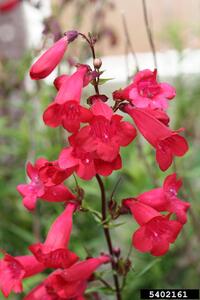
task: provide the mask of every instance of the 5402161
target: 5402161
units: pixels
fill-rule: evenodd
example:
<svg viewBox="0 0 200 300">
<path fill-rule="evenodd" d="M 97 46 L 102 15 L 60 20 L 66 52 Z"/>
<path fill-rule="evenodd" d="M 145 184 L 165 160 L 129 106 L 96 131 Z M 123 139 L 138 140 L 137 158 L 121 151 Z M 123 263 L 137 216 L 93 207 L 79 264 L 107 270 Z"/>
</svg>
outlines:
<svg viewBox="0 0 200 300">
<path fill-rule="evenodd" d="M 140 291 L 140 295 L 141 299 L 199 299 L 199 289 L 143 289 Z"/>
</svg>

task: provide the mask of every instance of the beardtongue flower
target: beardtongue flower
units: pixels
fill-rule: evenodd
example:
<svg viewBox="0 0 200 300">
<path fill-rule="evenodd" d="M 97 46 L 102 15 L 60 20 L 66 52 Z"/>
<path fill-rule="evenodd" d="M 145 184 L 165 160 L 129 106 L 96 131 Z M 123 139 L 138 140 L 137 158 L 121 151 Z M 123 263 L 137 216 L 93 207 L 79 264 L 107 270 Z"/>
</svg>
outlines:
<svg viewBox="0 0 200 300">
<path fill-rule="evenodd" d="M 89 110 L 84 107 L 80 105 L 80 101 L 85 78 L 87 75 L 88 70 L 88 66 L 84 65 L 80 65 L 75 73 L 70 76 L 64 78 L 57 79 L 57 82 L 54 84 L 59 88 L 58 93 L 53 103 L 48 106 L 43 115 L 43 119 L 46 125 L 53 127 L 62 126 L 70 132 L 76 132 L 79 128 L 81 122 L 88 122 L 92 118 L 92 114 Z"/>
<path fill-rule="evenodd" d="M 67 170 L 71 168 L 75 168 L 75 171 L 79 177 L 85 180 L 89 180 L 97 174 L 104 176 L 106 176 L 110 175 L 113 171 L 113 170 L 117 170 L 121 168 L 122 164 L 120 155 L 118 155 L 116 159 L 114 161 L 110 162 L 106 162 L 100 159 L 95 159 L 95 155 L 93 153 L 87 152 L 84 151 L 80 149 L 78 143 L 76 146 L 74 143 L 73 147 L 68 147 L 62 150 L 59 156 L 59 164 L 62 169 Z"/>
<path fill-rule="evenodd" d="M 79 145 L 80 149 L 88 153 L 92 152 L 95 153 L 95 158 L 100 159 L 107 162 L 112 162 L 118 157 L 121 146 L 127 146 L 136 136 L 136 131 L 132 124 L 128 122 L 122 121 L 122 116 L 113 113 L 112 109 L 105 103 L 101 101 L 95 101 L 91 108 L 91 111 L 94 117 L 89 121 L 89 125 L 84 127 L 80 129 L 80 131 L 69 137 L 70 145 Z"/>
<path fill-rule="evenodd" d="M 63 299 L 67 300 L 68 298 L 59 297 L 59 296 L 50 289 L 52 288 L 47 286 L 49 285 L 45 285 L 45 282 L 43 282 L 32 290 L 28 295 L 23 298 L 23 300 L 65 300 Z M 85 297 L 81 295 L 81 296 L 70 298 L 70 300 L 86 300 L 86 298 L 83 298 Z"/>
<path fill-rule="evenodd" d="M 40 243 L 34 244 L 29 247 L 30 251 L 34 254 L 38 261 L 42 263 L 47 267 L 52 268 L 67 268 L 74 264 L 78 260 L 78 256 L 74 253 L 68 250 L 68 246 L 70 238 L 72 227 L 72 217 L 74 212 L 76 208 L 76 203 L 68 203 L 65 209 L 61 215 L 55 220 L 50 229 L 46 239 L 44 243 Z"/>
<path fill-rule="evenodd" d="M 63 74 L 59 76 L 54 80 L 54 85 L 57 90 L 58 91 L 59 91 L 62 85 L 65 84 L 68 79 L 69 79 L 70 75 Z M 93 79 L 94 75 L 94 70 L 93 72 L 89 71 L 89 72 L 84 78 L 83 83 L 83 87 L 87 86 L 89 82 Z M 79 65 L 79 67 L 82 66 L 84 65 Z"/>
<path fill-rule="evenodd" d="M 169 220 L 169 216 L 162 215 L 157 211 L 151 207 L 147 205 L 137 201 L 134 199 L 124 199 L 123 204 L 131 210 L 133 217 L 141 227 L 137 229 L 132 238 L 132 243 L 135 248 L 141 252 L 149 252 L 155 256 L 162 256 L 168 252 L 170 243 L 174 243 L 183 226 L 180 222 L 173 220 Z"/>
<path fill-rule="evenodd" d="M 175 173 L 166 177 L 163 184 L 163 187 L 154 189 L 143 193 L 138 196 L 137 200 L 145 204 L 150 206 L 155 209 L 159 211 L 166 211 L 171 213 L 175 213 L 177 217 L 177 219 L 180 223 L 185 224 L 187 220 L 187 211 L 191 205 L 187 202 L 183 201 L 177 197 L 178 190 L 179 190 L 182 184 L 182 180 L 177 180 L 176 175 Z"/>
<path fill-rule="evenodd" d="M 68 80 L 70 76 L 65 74 L 63 74 L 59 76 L 53 81 L 55 82 L 53 82 L 55 87 L 57 90 L 58 92 L 61 87 L 66 81 L 67 80 Z"/>
<path fill-rule="evenodd" d="M 45 269 L 45 266 L 39 262 L 38 262 L 34 256 L 18 256 L 14 257 L 8 254 L 5 254 L 4 258 L 0 260 L 0 289 L 5 297 L 8 297 L 12 290 L 16 293 L 18 293 L 22 292 L 23 288 L 22 283 L 23 279 L 31 276 L 41 272 Z"/>
<path fill-rule="evenodd" d="M 122 109 L 126 112 L 132 117 L 138 129 L 144 137 L 156 150 L 156 159 L 158 163 L 161 170 L 164 171 L 168 169 L 172 163 L 174 156 L 183 156 L 188 150 L 188 146 L 187 142 L 184 137 L 180 136 L 179 133 L 182 129 L 175 131 L 173 131 L 157 119 L 154 115 L 150 113 L 149 108 L 148 110 L 144 109 L 135 108 L 130 105 L 127 105 Z"/>
<path fill-rule="evenodd" d="M 147 112 L 159 121 L 163 123 L 164 125 L 168 126 L 169 124 L 170 119 L 168 115 L 163 110 L 157 109 L 152 109 L 146 108 L 145 111 Z"/>
<path fill-rule="evenodd" d="M 10 11 L 16 7 L 20 2 L 20 0 L 4 0 L 0 2 L 0 13 L 2 13 Z"/>
<path fill-rule="evenodd" d="M 46 201 L 53 202 L 61 202 L 69 200 L 75 199 L 75 195 L 63 184 L 52 185 L 53 181 L 44 175 L 44 168 L 48 162 L 46 159 L 41 158 L 37 160 L 34 166 L 29 162 L 27 165 L 27 173 L 31 181 L 29 184 L 21 184 L 17 186 L 17 190 L 23 197 L 23 203 L 26 208 L 31 211 L 35 209 L 36 203 L 38 198 Z M 57 172 L 57 169 L 55 172 L 55 177 L 51 176 L 56 183 L 57 179 L 59 183 L 60 177 L 63 171 Z M 47 175 L 48 173 L 47 169 L 46 171 Z M 58 176 L 56 176 L 56 171 L 57 173 Z M 39 176 L 41 172 L 41 177 Z"/>
<path fill-rule="evenodd" d="M 63 58 L 64 54 L 67 49 L 69 43 L 73 41 L 78 36 L 78 32 L 76 31 L 68 31 L 63 38 L 59 39 L 55 44 L 42 54 L 39 58 L 32 66 L 30 70 L 30 76 L 33 80 L 37 80 L 42 79 L 46 77 L 53 71 Z"/>
<path fill-rule="evenodd" d="M 175 89 L 170 85 L 166 83 L 158 83 L 156 78 L 157 74 L 157 69 L 153 72 L 148 69 L 140 71 L 136 74 L 132 83 L 124 89 L 113 92 L 113 98 L 117 100 L 128 100 L 134 105 L 139 108 L 149 108 L 153 109 L 157 108 L 166 110 L 168 106 L 168 101 L 174 98 L 176 94 Z"/>
<path fill-rule="evenodd" d="M 24 300 L 36 300 L 43 299 L 52 300 L 56 299 L 61 300 L 59 299 L 72 300 L 83 300 L 85 299 L 83 295 L 85 290 L 87 286 L 87 283 L 94 271 L 102 265 L 110 261 L 110 258 L 107 256 L 99 256 L 101 257 L 87 259 L 87 260 L 79 262 L 68 268 L 64 270 L 57 270 L 51 274 L 49 276 L 43 283 L 33 290 L 30 294 L 26 296 Z M 46 296 L 46 298 L 42 298 L 42 296 Z M 40 299 L 38 295 L 41 297 Z"/>
<path fill-rule="evenodd" d="M 61 169 L 59 166 L 57 161 L 50 162 L 46 160 L 46 162 L 45 163 L 45 159 L 42 164 L 39 166 L 38 171 L 38 175 L 41 180 L 46 187 L 49 186 L 53 186 L 57 185 L 61 183 L 66 179 L 74 172 L 74 168 L 70 168 L 66 170 Z"/>
</svg>

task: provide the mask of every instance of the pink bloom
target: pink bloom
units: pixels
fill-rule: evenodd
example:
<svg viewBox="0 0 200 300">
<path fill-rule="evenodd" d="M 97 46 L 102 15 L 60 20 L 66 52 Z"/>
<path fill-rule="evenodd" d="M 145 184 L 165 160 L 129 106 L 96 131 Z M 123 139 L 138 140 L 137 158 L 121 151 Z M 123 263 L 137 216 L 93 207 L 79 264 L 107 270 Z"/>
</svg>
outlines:
<svg viewBox="0 0 200 300">
<path fill-rule="evenodd" d="M 53 166 L 53 168 L 51 164 L 50 168 L 54 170 L 48 174 L 48 169 L 47 165 L 49 162 L 45 159 L 42 158 L 37 160 L 34 166 L 30 163 L 27 164 L 27 173 L 31 181 L 29 184 L 21 184 L 17 186 L 17 189 L 23 197 L 23 203 L 25 207 L 29 210 L 34 210 L 36 203 L 37 199 L 40 198 L 46 201 L 53 202 L 60 202 L 75 199 L 75 195 L 63 184 L 58 184 L 60 183 L 60 179 L 64 179 L 63 170 L 58 171 L 58 167 Z M 65 174 L 69 175 L 69 169 Z M 47 168 L 46 170 L 43 168 Z"/>
<path fill-rule="evenodd" d="M 95 157 L 94 153 L 86 152 L 85 151 L 80 149 L 78 144 L 73 147 L 69 147 L 62 150 L 59 157 L 59 164 L 62 169 L 67 170 L 71 168 L 75 168 L 75 171 L 79 177 L 85 180 L 89 180 L 97 174 L 104 176 L 108 176 L 114 171 L 112 170 L 117 170 L 121 168 L 122 164 L 120 155 L 118 155 L 116 159 L 111 162 L 107 162 L 100 159 L 96 159 L 93 157 Z"/>
<path fill-rule="evenodd" d="M 87 109 L 80 105 L 80 101 L 83 87 L 84 85 L 85 77 L 87 77 L 88 67 L 82 64 L 75 73 L 68 77 L 63 79 L 62 78 L 58 79 L 55 83 L 59 89 L 58 93 L 53 103 L 51 103 L 45 111 L 43 117 L 45 124 L 51 127 L 63 126 L 67 130 L 70 132 L 76 132 L 79 128 L 81 122 L 88 122 L 92 116 L 91 112 Z"/>
<path fill-rule="evenodd" d="M 72 219 L 73 213 L 76 208 L 76 204 L 69 203 L 62 214 L 58 217 L 52 225 L 50 229 L 46 239 L 44 243 L 39 243 L 31 245 L 29 248 L 36 258 L 47 267 L 52 268 L 67 268 L 74 264 L 78 259 L 76 254 L 68 250 L 68 245 L 70 238 L 72 227 Z"/>
<path fill-rule="evenodd" d="M 166 211 L 171 213 L 175 213 L 177 216 L 177 220 L 182 224 L 186 223 L 187 219 L 187 211 L 191 205 L 187 202 L 180 200 L 177 196 L 178 191 L 182 185 L 182 181 L 176 179 L 176 175 L 174 172 L 174 174 L 167 176 L 165 180 L 162 188 L 157 188 L 143 193 L 137 197 L 138 201 L 150 206 L 155 209 L 159 211 Z"/>
<path fill-rule="evenodd" d="M 155 256 L 160 256 L 165 254 L 169 249 L 170 243 L 174 243 L 183 226 L 179 221 L 169 220 L 169 216 L 162 215 L 157 211 L 151 207 L 147 205 L 137 201 L 134 199 L 127 199 L 122 202 L 126 206 L 130 209 L 133 216 L 137 222 L 140 226 L 133 235 L 132 239 L 132 243 L 134 247 L 138 250 L 142 252 L 149 252 Z"/>
<path fill-rule="evenodd" d="M 133 83 L 128 86 L 122 90 L 116 91 L 113 94 L 114 99 L 127 100 L 131 101 L 133 105 L 139 108 L 149 108 L 153 109 L 158 108 L 166 110 L 168 106 L 168 101 L 174 98 L 176 94 L 175 89 L 170 85 L 166 83 L 158 83 L 156 78 L 157 74 L 157 70 L 151 71 L 146 69 L 139 72 L 135 75 Z"/>
<path fill-rule="evenodd" d="M 180 130 L 176 131 L 173 131 L 162 123 L 152 114 L 151 114 L 149 110 L 144 109 L 134 108 L 129 105 L 127 105 L 124 110 L 132 117 L 137 127 L 141 133 L 145 138 L 156 150 L 156 159 L 158 163 L 161 170 L 164 171 L 168 169 L 172 163 L 174 156 L 183 156 L 188 150 L 188 146 L 187 142 L 184 137 L 180 136 L 179 133 Z"/>
<path fill-rule="evenodd" d="M 101 101 L 97 101 L 92 105 L 91 110 L 94 116 L 90 122 L 88 126 L 81 128 L 79 132 L 71 136 L 69 139 L 71 145 L 79 145 L 80 149 L 88 153 L 94 152 L 96 158 L 107 162 L 111 162 L 115 160 L 119 154 L 120 148 L 122 146 L 127 146 L 136 136 L 136 131 L 134 127 L 128 122 L 122 121 L 122 116 L 113 113 L 112 109 L 105 103 Z"/>
<path fill-rule="evenodd" d="M 72 41 L 78 36 L 78 32 L 74 31 L 68 31 L 63 38 L 59 39 L 56 43 L 41 55 L 37 60 L 32 66 L 30 70 L 30 76 L 33 80 L 37 80 L 42 79 L 48 76 L 56 67 L 59 64 L 63 57 L 66 50 L 67 50 L 68 44 Z"/>
<path fill-rule="evenodd" d="M 12 290 L 16 293 L 19 293 L 23 291 L 22 282 L 23 279 L 31 276 L 41 272 L 45 269 L 45 266 L 37 261 L 34 256 L 21 256 L 13 257 L 10 255 L 6 254 L 2 260 L 0 260 L 0 289 L 5 297 L 8 297 Z"/>
<path fill-rule="evenodd" d="M 20 2 L 20 0 L 3 0 L 0 4 L 0 13 L 7 12 L 11 10 L 17 6 Z"/>
<path fill-rule="evenodd" d="M 63 299 L 68 300 L 85 300 L 83 295 L 85 290 L 87 286 L 87 283 L 94 271 L 98 268 L 103 264 L 109 262 L 110 260 L 108 256 L 99 256 L 101 257 L 87 259 L 87 260 L 79 262 L 75 264 L 69 268 L 64 270 L 57 270 L 52 273 L 43 283 L 33 290 L 30 294 L 25 297 L 25 300 L 37 300 L 41 299 L 54 300 L 54 299 L 59 300 Z M 45 294 L 46 298 L 42 298 Z"/>
</svg>

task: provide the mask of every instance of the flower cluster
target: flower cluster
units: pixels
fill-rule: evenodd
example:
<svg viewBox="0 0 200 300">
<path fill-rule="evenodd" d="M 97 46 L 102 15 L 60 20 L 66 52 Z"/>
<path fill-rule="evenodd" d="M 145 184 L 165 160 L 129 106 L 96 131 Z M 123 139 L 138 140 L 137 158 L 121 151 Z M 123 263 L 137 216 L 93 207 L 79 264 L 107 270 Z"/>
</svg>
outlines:
<svg viewBox="0 0 200 300">
<path fill-rule="evenodd" d="M 27 278 L 41 272 L 47 268 L 51 268 L 55 269 L 42 283 L 31 291 L 24 299 L 35 300 L 47 299 L 50 300 L 70 299 L 79 300 L 84 299 L 83 295 L 91 276 L 95 270 L 103 264 L 109 262 L 110 258 L 108 256 L 104 255 L 94 258 L 90 258 L 83 261 L 79 261 L 79 257 L 74 253 L 69 250 L 68 246 L 72 228 L 72 218 L 73 214 L 76 209 L 76 204 L 72 203 L 68 203 L 62 214 L 56 219 L 52 225 L 44 242 L 31 245 L 29 249 L 34 255 L 20 256 L 13 257 L 5 253 L 4 259 L 0 261 L 0 288 L 6 298 L 12 290 L 16 293 L 22 292 L 23 288 L 22 285 L 23 279 Z"/>
<path fill-rule="evenodd" d="M 65 209 L 52 225 L 44 242 L 34 244 L 29 247 L 32 255 L 13 257 L 6 253 L 4 257 L 0 262 L 0 288 L 6 298 L 12 290 L 17 293 L 22 291 L 22 280 L 49 268 L 54 269 L 46 279 L 29 293 L 24 299 L 31 300 L 43 299 L 48 300 L 83 300 L 85 291 L 94 271 L 103 264 L 110 262 L 114 269 L 115 264 L 112 257 L 114 250 L 110 248 L 110 255 L 105 255 L 80 261 L 78 256 L 69 249 L 69 242 L 72 229 L 72 219 L 75 211 L 79 212 L 81 204 L 79 192 L 72 192 L 63 182 L 75 172 L 82 179 L 89 180 L 96 176 L 108 176 L 114 171 L 122 168 L 121 147 L 127 147 L 136 137 L 137 133 L 136 128 L 156 150 L 156 160 L 161 170 L 165 172 L 170 166 L 175 156 L 183 156 L 188 150 L 187 142 L 179 133 L 184 129 L 174 130 L 169 128 L 169 118 L 166 112 L 168 101 L 175 97 L 175 89 L 167 83 L 159 83 L 156 78 L 157 71 L 144 70 L 137 73 L 132 83 L 125 88 L 114 92 L 113 97 L 115 104 L 112 108 L 107 102 L 108 98 L 104 95 L 100 95 L 96 87 L 96 94 L 89 97 L 86 108 L 81 102 L 83 90 L 91 83 L 97 87 L 100 74 L 97 65 L 93 71 L 89 65 L 79 64 L 73 74 L 69 75 L 64 74 L 54 79 L 54 85 L 57 93 L 53 101 L 45 110 L 43 116 L 44 123 L 51 127 L 61 127 L 68 132 L 66 148 L 62 149 L 55 161 L 49 161 L 44 158 L 37 159 L 35 163 L 27 162 L 27 174 L 30 179 L 30 183 L 18 185 L 17 189 L 23 198 L 23 205 L 30 211 L 34 210 L 38 199 L 50 202 L 64 202 Z M 136 197 L 122 200 L 122 205 L 130 210 L 135 220 L 140 226 L 133 235 L 132 242 L 134 247 L 142 252 L 149 252 L 153 255 L 158 256 L 165 254 L 169 248 L 169 244 L 174 242 L 187 219 L 186 214 L 190 204 L 179 199 L 177 193 L 181 185 L 181 180 L 176 180 L 176 174 L 172 174 L 165 179 L 163 186 L 144 193 Z M 81 34 L 75 31 L 69 31 L 39 58 L 31 67 L 30 75 L 33 80 L 38 80 L 44 78 L 50 74 L 62 60 L 69 44 Z M 127 114 L 133 119 L 135 126 L 129 121 L 123 120 Z M 116 114 L 119 108 L 121 114 Z M 126 114 L 122 117 L 122 111 Z"/>
<path fill-rule="evenodd" d="M 131 213 L 136 221 L 141 227 L 133 234 L 132 241 L 134 247 L 142 252 L 151 252 L 152 255 L 157 256 L 165 255 L 169 248 L 169 244 L 174 242 L 183 226 L 187 220 L 186 214 L 190 204 L 181 200 L 177 197 L 177 193 L 182 183 L 181 180 L 176 180 L 176 174 L 168 175 L 165 180 L 162 188 L 157 188 L 143 193 L 135 198 L 124 199 L 123 204 L 130 209 Z M 177 220 L 170 220 L 171 214 L 175 214 Z M 160 213 L 165 211 L 165 215 Z"/>
</svg>

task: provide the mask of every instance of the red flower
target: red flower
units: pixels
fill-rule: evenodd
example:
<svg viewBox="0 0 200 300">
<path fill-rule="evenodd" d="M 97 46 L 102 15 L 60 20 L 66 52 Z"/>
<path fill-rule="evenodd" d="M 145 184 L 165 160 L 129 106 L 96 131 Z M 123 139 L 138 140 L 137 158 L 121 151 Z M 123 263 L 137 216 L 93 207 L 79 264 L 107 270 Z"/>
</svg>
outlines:
<svg viewBox="0 0 200 300">
<path fill-rule="evenodd" d="M 159 109 L 152 109 L 146 108 L 145 111 L 161 122 L 165 125 L 167 126 L 169 125 L 169 121 L 170 121 L 169 117 L 163 110 Z"/>
<path fill-rule="evenodd" d="M 157 70 L 151 71 L 146 69 L 139 72 L 135 75 L 133 83 L 132 83 L 123 90 L 115 91 L 113 94 L 113 98 L 123 100 L 130 100 L 133 105 L 139 108 L 149 108 L 153 109 L 158 108 L 166 110 L 168 106 L 168 101 L 174 98 L 176 94 L 175 89 L 170 85 L 166 83 L 158 83 L 156 78 Z"/>
<path fill-rule="evenodd" d="M 70 132 L 76 132 L 79 128 L 81 122 L 87 122 L 91 119 L 92 115 L 90 111 L 80 105 L 80 101 L 83 87 L 85 81 L 85 77 L 87 77 L 88 67 L 82 64 L 75 73 L 70 76 L 63 78 L 57 78 L 57 82 L 55 82 L 56 86 L 59 87 L 58 93 L 53 103 L 51 103 L 45 111 L 43 117 L 45 124 L 51 127 L 63 126 L 67 130 Z"/>
<path fill-rule="evenodd" d="M 26 296 L 24 300 L 36 300 L 43 299 L 52 300 L 57 299 L 59 300 L 64 299 L 69 300 L 73 299 L 74 300 L 84 300 L 83 294 L 87 286 L 87 282 L 91 276 L 94 271 L 103 264 L 109 262 L 110 258 L 107 256 L 99 256 L 101 257 L 87 259 L 87 260 L 79 262 L 75 264 L 69 268 L 64 270 L 57 270 L 51 274 L 44 282 L 33 290 L 30 294 Z"/>
<path fill-rule="evenodd" d="M 74 147 L 70 147 L 63 149 L 58 159 L 60 167 L 66 170 L 73 167 L 78 175 L 80 177 L 86 180 L 90 180 L 92 177 L 96 175 L 96 171 L 95 168 L 93 155 L 91 153 L 82 151 L 77 147 L 73 148 Z"/>
<path fill-rule="evenodd" d="M 41 272 L 45 269 L 45 266 L 37 261 L 34 256 L 21 256 L 13 257 L 10 255 L 6 254 L 2 260 L 0 260 L 0 289 L 5 297 L 8 297 L 12 290 L 16 293 L 20 293 L 23 289 L 22 285 L 22 281 L 23 279 L 31 276 Z"/>
<path fill-rule="evenodd" d="M 44 243 L 39 243 L 31 245 L 29 248 L 35 256 L 39 262 L 43 263 L 46 267 L 53 268 L 68 268 L 78 260 L 78 258 L 76 254 L 68 250 L 68 245 L 70 238 L 72 227 L 72 217 L 73 213 L 76 208 L 76 204 L 69 203 L 62 214 L 58 217 L 52 225 L 50 229 L 46 239 Z"/>
<path fill-rule="evenodd" d="M 69 147 L 62 150 L 59 157 L 59 163 L 60 167 L 67 171 L 67 170 L 71 168 L 75 168 L 75 170 L 78 176 L 83 179 L 88 180 L 89 180 L 97 174 L 104 176 L 107 176 L 111 174 L 113 170 L 116 170 L 121 168 L 121 158 L 119 154 L 116 159 L 114 161 L 110 162 L 106 162 L 100 159 L 96 159 L 93 157 L 95 157 L 94 153 L 86 152 L 85 151 L 80 149 L 78 144 L 71 147 Z"/>
<path fill-rule="evenodd" d="M 92 105 L 91 110 L 94 116 L 90 122 L 88 126 L 81 128 L 79 132 L 71 136 L 69 139 L 71 145 L 79 145 L 80 149 L 87 153 L 94 153 L 96 159 L 100 159 L 107 162 L 112 162 L 118 157 L 120 148 L 122 146 L 127 146 L 136 136 L 136 131 L 134 127 L 128 122 L 122 121 L 122 116 L 113 113 L 112 109 L 105 103 L 101 101 L 97 101 Z"/>
<path fill-rule="evenodd" d="M 20 0 L 2 0 L 4 1 L 0 3 L 0 13 L 3 12 L 1 13 L 9 11 L 16 7 L 20 2 Z"/>
<path fill-rule="evenodd" d="M 183 226 L 179 221 L 169 220 L 169 216 L 162 215 L 157 211 L 151 207 L 147 205 L 137 201 L 134 199 L 127 199 L 122 202 L 126 206 L 130 209 L 133 216 L 137 222 L 141 227 L 133 234 L 132 241 L 133 246 L 138 250 L 142 252 L 149 252 L 155 256 L 160 256 L 165 254 L 169 249 L 170 243 L 174 243 L 177 237 Z"/>
<path fill-rule="evenodd" d="M 143 193 L 137 197 L 138 201 L 139 201 L 146 204 L 159 211 L 167 211 L 171 213 L 175 213 L 177 216 L 177 220 L 182 224 L 186 223 L 187 219 L 187 211 L 191 205 L 187 202 L 180 200 L 177 196 L 178 191 L 182 185 L 182 181 L 176 179 L 176 175 L 174 172 L 174 174 L 167 176 L 165 180 L 162 188 L 157 188 Z"/>
<path fill-rule="evenodd" d="M 59 90 L 61 87 L 66 81 L 67 80 L 68 80 L 70 76 L 65 74 L 59 76 L 54 80 L 53 84 L 54 83 L 55 88 L 59 91 Z"/>
<path fill-rule="evenodd" d="M 46 201 L 53 202 L 60 202 L 75 199 L 75 195 L 63 184 L 59 183 L 69 176 L 73 170 L 68 170 L 64 172 L 58 168 L 57 162 L 50 163 L 45 159 L 42 158 L 37 160 L 34 166 L 29 162 L 27 165 L 27 173 L 31 181 L 29 184 L 21 184 L 17 186 L 17 189 L 23 197 L 23 203 L 26 208 L 30 210 L 34 210 L 36 203 L 37 199 L 40 198 Z"/>
<path fill-rule="evenodd" d="M 59 39 L 55 44 L 42 54 L 39 58 L 32 66 L 30 70 L 30 76 L 33 80 L 37 80 L 42 79 L 48 76 L 56 67 L 59 64 L 63 57 L 69 43 L 75 39 L 78 35 L 78 32 L 74 31 L 68 31 L 63 38 Z"/>
<path fill-rule="evenodd" d="M 184 137 L 180 136 L 179 132 L 184 129 L 173 131 L 157 119 L 154 115 L 150 113 L 150 110 L 134 108 L 129 105 L 127 105 L 124 109 L 133 119 L 137 127 L 141 133 L 145 138 L 156 150 L 156 159 L 158 163 L 161 170 L 164 171 L 168 169 L 172 163 L 174 156 L 183 156 L 188 150 L 188 146 L 187 142 Z"/>
</svg>

